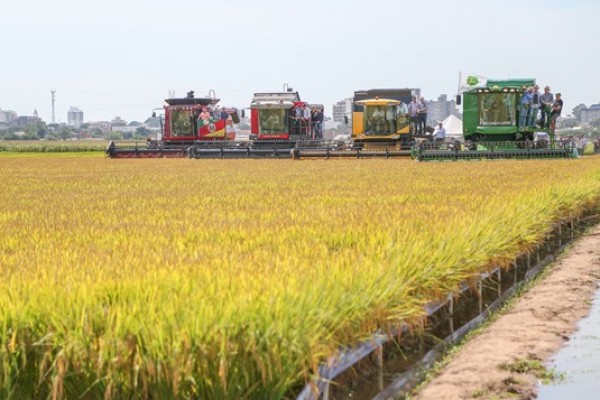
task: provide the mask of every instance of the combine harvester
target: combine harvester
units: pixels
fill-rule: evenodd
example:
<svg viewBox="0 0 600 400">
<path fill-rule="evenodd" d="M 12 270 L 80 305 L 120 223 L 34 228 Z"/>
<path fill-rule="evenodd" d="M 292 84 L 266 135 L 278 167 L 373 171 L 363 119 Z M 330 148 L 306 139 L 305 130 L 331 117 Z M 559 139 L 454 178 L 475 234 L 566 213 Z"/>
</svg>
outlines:
<svg viewBox="0 0 600 400">
<path fill-rule="evenodd" d="M 520 102 L 526 88 L 535 85 L 535 79 L 488 80 L 484 83 L 479 83 L 475 78 L 471 87 L 463 92 L 463 133 L 465 141 L 441 144 L 433 142 L 423 142 L 413 148 L 413 155 L 418 161 L 439 160 L 504 159 L 559 158 L 573 157 L 573 151 L 569 148 L 559 148 L 555 140 L 554 130 L 538 124 L 537 116 L 533 116 L 533 124 L 520 126 Z M 534 140 L 541 132 L 546 139 L 542 140 Z M 461 105 L 461 96 L 457 95 L 457 104 Z M 534 97 L 534 103 L 537 103 L 537 93 Z"/>
<path fill-rule="evenodd" d="M 294 149 L 323 149 L 327 144 L 320 138 L 316 138 L 311 126 L 310 113 L 310 105 L 300 99 L 299 93 L 284 85 L 284 90 L 280 92 L 264 92 L 254 93 L 250 106 L 251 133 L 248 142 L 225 143 L 211 148 L 194 144 L 189 148 L 189 157 L 194 158 L 291 158 Z M 301 116 L 307 115 L 306 119 Z"/>
<path fill-rule="evenodd" d="M 352 111 L 352 146 L 343 146 L 329 145 L 322 148 L 299 148 L 294 150 L 294 158 L 312 158 L 323 157 L 327 158 L 342 157 L 363 158 L 386 157 L 410 157 L 416 136 L 410 126 L 407 111 L 407 105 L 411 102 L 413 97 L 419 97 L 420 89 L 403 88 L 405 89 L 378 89 L 362 90 L 354 92 Z"/>
<path fill-rule="evenodd" d="M 165 157 L 178 158 L 187 157 L 191 146 L 209 148 L 220 147 L 224 144 L 231 145 L 235 137 L 235 130 L 233 124 L 239 122 L 238 110 L 234 108 L 221 108 L 218 113 L 207 116 L 209 111 L 213 111 L 219 99 L 215 98 L 213 90 L 209 96 L 201 98 L 194 97 L 194 92 L 190 91 L 185 98 L 171 98 L 165 100 L 164 113 L 164 124 L 161 117 L 161 136 L 155 140 L 149 139 L 145 141 L 111 141 L 106 150 L 107 155 L 112 158 L 154 158 Z M 222 118 L 221 112 L 227 112 L 228 118 Z M 207 114 L 201 114 L 205 110 Z"/>
</svg>

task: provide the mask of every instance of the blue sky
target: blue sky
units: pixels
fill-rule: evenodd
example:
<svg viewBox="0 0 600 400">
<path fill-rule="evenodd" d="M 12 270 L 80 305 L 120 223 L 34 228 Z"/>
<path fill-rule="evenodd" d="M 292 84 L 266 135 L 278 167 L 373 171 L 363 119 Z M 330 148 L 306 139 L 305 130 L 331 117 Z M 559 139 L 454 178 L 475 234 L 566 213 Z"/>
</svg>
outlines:
<svg viewBox="0 0 600 400">
<path fill-rule="evenodd" d="M 108 120 L 116 116 L 129 120 L 145 120 L 172 90 L 180 97 L 190 90 L 201 96 L 214 89 L 222 105 L 248 107 L 254 91 L 279 91 L 285 83 L 299 91 L 304 101 L 325 104 L 326 114 L 331 114 L 331 105 L 360 89 L 402 87 L 419 87 L 426 99 L 436 99 L 439 94 L 456 95 L 460 71 L 496 78 L 535 77 L 540 85 L 550 85 L 553 92 L 562 91 L 566 111 L 581 103 L 590 104 L 600 102 L 600 80 L 597 75 L 600 64 L 600 2 L 578 0 L 572 1 L 441 1 L 357 0 L 288 2 L 273 0 L 222 0 L 213 2 L 184 0 L 87 0 L 3 0 L 0 15 L 0 35 L 2 42 L 0 65 L 0 108 L 14 110 L 20 115 L 31 115 L 35 108 L 46 122 L 51 120 L 50 89 L 56 89 L 56 119 L 64 122 L 70 105 L 83 109 L 85 120 Z"/>
</svg>

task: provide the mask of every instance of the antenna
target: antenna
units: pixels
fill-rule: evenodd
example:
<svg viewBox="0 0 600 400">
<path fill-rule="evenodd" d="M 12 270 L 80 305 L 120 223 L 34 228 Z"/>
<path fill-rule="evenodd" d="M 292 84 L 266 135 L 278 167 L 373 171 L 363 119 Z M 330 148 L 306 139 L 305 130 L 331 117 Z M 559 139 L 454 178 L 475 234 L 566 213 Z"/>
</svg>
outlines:
<svg viewBox="0 0 600 400">
<path fill-rule="evenodd" d="M 51 90 L 51 101 L 52 123 L 55 124 L 55 94 L 56 90 L 52 89 L 54 90 Z"/>
</svg>

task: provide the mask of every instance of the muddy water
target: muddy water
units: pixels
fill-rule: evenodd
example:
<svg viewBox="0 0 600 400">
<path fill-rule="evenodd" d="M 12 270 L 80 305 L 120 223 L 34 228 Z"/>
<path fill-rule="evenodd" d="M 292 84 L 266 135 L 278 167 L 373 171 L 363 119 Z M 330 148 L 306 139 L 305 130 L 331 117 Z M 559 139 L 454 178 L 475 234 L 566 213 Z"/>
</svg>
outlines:
<svg viewBox="0 0 600 400">
<path fill-rule="evenodd" d="M 578 323 L 578 331 L 572 336 L 570 340 L 553 358 L 548 368 L 554 368 L 556 373 L 560 374 L 565 378 L 553 383 L 539 385 L 538 400 L 562 400 L 566 399 L 589 400 L 595 400 L 600 399 L 600 289 L 595 296 L 589 316 Z"/>
</svg>

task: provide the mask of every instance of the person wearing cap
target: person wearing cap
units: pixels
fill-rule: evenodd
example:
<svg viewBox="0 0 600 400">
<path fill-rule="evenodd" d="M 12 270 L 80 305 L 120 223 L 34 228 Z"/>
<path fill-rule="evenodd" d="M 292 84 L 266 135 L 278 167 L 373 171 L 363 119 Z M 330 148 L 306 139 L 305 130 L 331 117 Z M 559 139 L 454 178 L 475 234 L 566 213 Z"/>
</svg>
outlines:
<svg viewBox="0 0 600 400">
<path fill-rule="evenodd" d="M 544 89 L 544 93 L 540 96 L 541 118 L 541 128 L 548 128 L 550 124 L 550 114 L 552 110 L 552 105 L 554 101 L 554 95 L 550 91 L 550 87 L 545 85 Z"/>
<path fill-rule="evenodd" d="M 556 97 L 552 105 L 552 109 L 550 117 L 550 128 L 552 132 L 554 132 L 556 123 L 556 120 L 561 114 L 563 106 L 563 101 L 561 97 L 561 93 L 556 93 Z"/>
<path fill-rule="evenodd" d="M 526 90 L 523 94 L 520 102 L 519 113 L 519 128 L 523 128 L 528 126 L 529 116 L 530 111 L 531 113 L 531 108 L 533 101 L 533 94 L 534 88 L 530 86 Z"/>
</svg>

